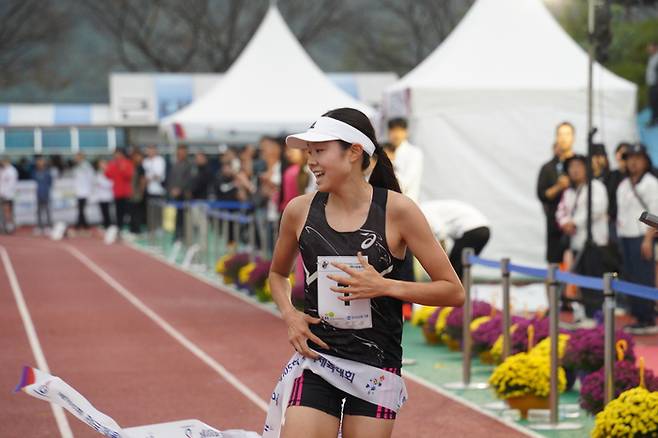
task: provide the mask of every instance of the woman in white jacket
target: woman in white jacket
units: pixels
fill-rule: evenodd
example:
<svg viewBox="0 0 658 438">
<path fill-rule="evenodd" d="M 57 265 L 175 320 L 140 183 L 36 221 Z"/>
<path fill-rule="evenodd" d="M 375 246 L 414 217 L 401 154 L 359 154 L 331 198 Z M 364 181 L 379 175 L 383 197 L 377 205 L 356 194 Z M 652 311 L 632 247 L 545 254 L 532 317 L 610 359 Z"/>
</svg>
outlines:
<svg viewBox="0 0 658 438">
<path fill-rule="evenodd" d="M 0 163 L 0 200 L 2 204 L 2 231 L 6 233 L 12 233 L 15 229 L 13 206 L 18 178 L 18 173 L 16 169 L 11 163 L 8 157 L 4 157 Z"/>
<path fill-rule="evenodd" d="M 92 197 L 94 201 L 98 202 L 101 211 L 103 228 L 107 230 L 112 224 L 110 213 L 110 206 L 113 200 L 113 182 L 105 176 L 105 171 L 107 167 L 107 160 L 99 159 L 96 163 L 96 171 L 93 182 Z"/>
<path fill-rule="evenodd" d="M 585 265 L 583 258 L 587 238 L 587 176 L 586 172 L 587 158 L 582 155 L 575 155 L 564 162 L 571 183 L 570 187 L 564 191 L 556 212 L 556 221 L 563 232 L 569 239 L 568 247 L 572 253 L 574 271 Z M 607 246 L 609 237 L 608 218 L 608 198 L 607 189 L 601 181 L 594 179 L 590 182 L 592 186 L 592 204 L 591 208 L 592 226 L 592 243 L 603 251 L 602 247 Z M 581 288 L 580 293 L 587 318 L 593 318 L 602 305 L 602 294 L 598 291 Z M 591 271 L 584 274 L 592 275 Z"/>
</svg>

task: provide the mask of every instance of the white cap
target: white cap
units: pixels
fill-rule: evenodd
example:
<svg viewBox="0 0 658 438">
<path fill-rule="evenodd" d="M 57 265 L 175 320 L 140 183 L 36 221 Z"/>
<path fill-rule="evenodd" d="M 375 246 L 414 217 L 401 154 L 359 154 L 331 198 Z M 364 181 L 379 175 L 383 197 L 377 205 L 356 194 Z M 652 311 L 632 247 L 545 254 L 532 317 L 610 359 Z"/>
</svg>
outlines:
<svg viewBox="0 0 658 438">
<path fill-rule="evenodd" d="M 375 145 L 366 135 L 359 130 L 348 124 L 330 117 L 320 117 L 306 132 L 290 135 L 286 139 L 286 144 L 292 148 L 305 149 L 308 142 L 323 142 L 335 140 L 341 140 L 351 144 L 360 144 L 365 152 L 371 156 L 375 151 Z"/>
</svg>

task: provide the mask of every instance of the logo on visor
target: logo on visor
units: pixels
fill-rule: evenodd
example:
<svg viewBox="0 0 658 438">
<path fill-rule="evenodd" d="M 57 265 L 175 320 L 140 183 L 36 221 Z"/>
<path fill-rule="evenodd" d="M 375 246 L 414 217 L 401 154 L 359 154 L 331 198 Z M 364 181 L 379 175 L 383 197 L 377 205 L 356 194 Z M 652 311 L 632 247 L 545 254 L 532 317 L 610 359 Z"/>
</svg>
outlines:
<svg viewBox="0 0 658 438">
<path fill-rule="evenodd" d="M 315 122 L 308 128 L 310 129 L 314 129 L 315 126 L 317 122 Z"/>
</svg>

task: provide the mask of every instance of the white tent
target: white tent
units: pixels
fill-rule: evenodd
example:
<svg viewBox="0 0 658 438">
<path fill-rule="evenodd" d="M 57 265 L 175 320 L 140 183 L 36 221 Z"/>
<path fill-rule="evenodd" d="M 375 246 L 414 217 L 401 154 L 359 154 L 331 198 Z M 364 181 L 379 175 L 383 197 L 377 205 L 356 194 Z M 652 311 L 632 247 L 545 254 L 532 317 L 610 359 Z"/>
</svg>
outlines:
<svg viewBox="0 0 658 438">
<path fill-rule="evenodd" d="M 370 107 L 359 102 L 333 84 L 312 60 L 289 29 L 275 6 L 271 6 L 260 26 L 244 50 L 222 79 L 213 89 L 183 109 L 164 119 L 162 125 L 165 131 L 171 132 L 171 127 L 177 124 L 177 132 L 183 141 L 213 141 L 230 142 L 253 141 L 263 134 L 275 135 L 306 129 L 318 116 L 331 109 L 348 106 L 360 109 L 371 117 L 374 112 Z"/>
<path fill-rule="evenodd" d="M 586 151 L 587 77 L 588 55 L 569 37 L 539 0 L 478 0 L 451 34 L 431 55 L 387 91 L 385 109 L 387 117 L 404 115 L 409 118 L 412 142 L 425 150 L 425 163 L 421 197 L 425 200 L 445 198 L 457 199 L 470 203 L 487 215 L 492 224 L 492 238 L 484 255 L 492 257 L 510 256 L 517 262 L 543 263 L 545 248 L 545 221 L 540 203 L 536 196 L 536 182 L 540 166 L 551 158 L 555 127 L 560 121 L 569 120 L 576 126 L 576 151 Z M 596 65 L 594 71 L 595 101 L 594 125 L 599 128 L 598 140 L 606 142 L 609 153 L 620 140 L 632 140 L 637 137 L 634 122 L 636 90 L 635 85 Z"/>
</svg>

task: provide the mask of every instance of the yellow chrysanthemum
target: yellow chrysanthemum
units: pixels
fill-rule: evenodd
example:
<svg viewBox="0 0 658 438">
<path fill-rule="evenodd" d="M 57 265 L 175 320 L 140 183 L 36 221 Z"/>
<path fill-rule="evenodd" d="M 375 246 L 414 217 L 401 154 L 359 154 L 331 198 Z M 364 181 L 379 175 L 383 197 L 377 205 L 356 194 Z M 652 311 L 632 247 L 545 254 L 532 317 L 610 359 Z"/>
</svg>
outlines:
<svg viewBox="0 0 658 438">
<path fill-rule="evenodd" d="M 252 262 L 253 263 L 249 263 L 238 270 L 238 277 L 239 283 L 244 284 L 248 282 L 251 272 L 255 269 L 256 265 L 256 264 Z"/>
<path fill-rule="evenodd" d="M 483 316 L 475 319 L 471 322 L 470 327 L 470 331 L 473 332 L 479 328 L 482 324 L 491 320 L 491 316 Z"/>
<path fill-rule="evenodd" d="M 218 259 L 216 263 L 215 269 L 218 274 L 222 274 L 225 273 L 225 262 L 233 255 L 231 254 L 226 254 Z"/>
<path fill-rule="evenodd" d="M 608 404 L 605 409 L 596 415 L 595 425 L 591 436 L 595 438 L 631 436 L 639 435 L 644 436 L 658 436 L 658 392 L 650 392 L 644 388 L 637 387 L 621 393 L 619 397 Z"/>
<path fill-rule="evenodd" d="M 501 360 L 503 351 L 503 338 L 502 333 L 494 343 L 491 349 L 490 348 L 490 353 L 494 361 L 497 363 Z M 510 327 L 510 337 L 512 333 L 513 334 L 517 327 L 517 324 L 512 324 Z"/>
<path fill-rule="evenodd" d="M 550 353 L 550 337 L 548 337 L 539 342 L 537 345 L 530 350 L 530 354 L 537 354 L 544 355 L 548 357 Z M 560 333 L 558 340 L 558 352 L 559 358 L 563 358 L 565 353 L 566 349 L 570 336 L 568 334 Z"/>
<path fill-rule="evenodd" d="M 436 307 L 432 306 L 421 306 L 416 308 L 415 308 L 412 314 L 411 323 L 412 325 L 419 326 L 423 325 L 429 318 L 436 309 Z"/>
<path fill-rule="evenodd" d="M 498 397 L 505 399 L 524 395 L 528 394 L 540 397 L 548 397 L 550 390 L 550 362 L 548 356 L 539 354 L 533 354 L 522 352 L 509 357 L 500 365 L 495 369 L 489 380 Z M 566 387 L 566 376 L 564 370 L 560 367 L 558 371 L 558 388 L 559 392 L 563 392 Z"/>
<path fill-rule="evenodd" d="M 435 333 L 438 335 L 442 334 L 446 326 L 448 317 L 454 308 L 452 307 L 446 307 L 442 308 L 435 324 Z"/>
</svg>

